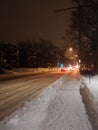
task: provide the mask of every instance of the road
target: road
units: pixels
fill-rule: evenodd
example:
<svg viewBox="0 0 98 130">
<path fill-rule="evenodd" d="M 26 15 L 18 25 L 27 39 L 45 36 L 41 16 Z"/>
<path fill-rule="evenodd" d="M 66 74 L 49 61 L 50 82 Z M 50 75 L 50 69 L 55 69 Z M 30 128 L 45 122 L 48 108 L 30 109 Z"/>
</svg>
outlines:
<svg viewBox="0 0 98 130">
<path fill-rule="evenodd" d="M 25 77 L 17 79 L 16 79 L 5 81 L 0 82 L 0 120 L 1 120 L 5 117 L 9 115 L 13 112 L 21 107 L 25 102 L 26 101 L 30 100 L 40 93 L 43 89 L 53 82 L 60 78 L 60 77 L 65 74 L 63 73 L 58 73 L 58 72 L 56 73 L 52 72 L 54 73 L 47 72 L 49 73 L 43 73 L 37 74 L 30 76 Z"/>
</svg>

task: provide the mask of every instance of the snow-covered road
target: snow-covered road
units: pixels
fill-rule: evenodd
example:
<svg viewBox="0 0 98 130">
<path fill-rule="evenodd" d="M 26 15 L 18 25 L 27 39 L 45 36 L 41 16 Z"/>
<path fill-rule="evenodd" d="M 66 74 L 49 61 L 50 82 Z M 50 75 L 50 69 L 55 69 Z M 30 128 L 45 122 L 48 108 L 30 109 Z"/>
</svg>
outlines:
<svg viewBox="0 0 98 130">
<path fill-rule="evenodd" d="M 41 74 L 30 75 L 30 76 L 17 79 L 11 80 L 0 82 L 0 119 L 2 119 L 13 112 L 13 111 L 17 110 L 20 106 L 24 104 L 25 101 L 29 100 L 37 95 L 46 87 L 51 83 L 59 79 L 63 74 L 61 73 L 39 73 Z"/>
<path fill-rule="evenodd" d="M 50 85 L 41 93 L 33 100 L 29 102 L 26 102 L 24 106 L 19 110 L 14 113 L 5 120 L 4 121 L 0 123 L 0 130 L 92 130 L 92 127 L 88 119 L 84 105 L 82 102 L 82 100 L 79 91 L 80 84 L 79 77 L 77 76 L 77 73 L 76 73 L 65 75 Z"/>
</svg>

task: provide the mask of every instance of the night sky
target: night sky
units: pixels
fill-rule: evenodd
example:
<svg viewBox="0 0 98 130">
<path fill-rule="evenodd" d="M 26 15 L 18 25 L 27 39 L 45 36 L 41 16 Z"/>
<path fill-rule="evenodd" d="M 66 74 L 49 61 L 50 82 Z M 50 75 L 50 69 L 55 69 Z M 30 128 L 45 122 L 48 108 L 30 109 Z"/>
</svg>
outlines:
<svg viewBox="0 0 98 130">
<path fill-rule="evenodd" d="M 55 10 L 64 8 L 72 6 L 71 5 L 71 0 L 2 0 L 2 1 L 0 4 L 0 41 L 11 42 L 12 42 L 16 43 L 20 41 L 24 41 L 42 38 L 48 40 L 53 40 L 54 43 L 58 45 L 64 44 L 63 43 L 62 36 L 64 35 L 65 29 L 66 31 L 69 27 L 70 21 L 70 11 L 59 13 L 55 13 Z"/>
</svg>

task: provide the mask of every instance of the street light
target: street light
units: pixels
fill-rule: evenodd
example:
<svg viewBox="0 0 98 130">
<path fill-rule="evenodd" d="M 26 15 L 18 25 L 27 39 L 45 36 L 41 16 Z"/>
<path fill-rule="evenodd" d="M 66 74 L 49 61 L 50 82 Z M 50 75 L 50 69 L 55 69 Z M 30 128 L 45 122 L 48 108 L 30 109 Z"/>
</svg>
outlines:
<svg viewBox="0 0 98 130">
<path fill-rule="evenodd" d="M 75 57 L 76 58 L 79 56 L 76 54 Z"/>
<path fill-rule="evenodd" d="M 73 48 L 69 48 L 69 51 L 73 51 Z"/>
</svg>

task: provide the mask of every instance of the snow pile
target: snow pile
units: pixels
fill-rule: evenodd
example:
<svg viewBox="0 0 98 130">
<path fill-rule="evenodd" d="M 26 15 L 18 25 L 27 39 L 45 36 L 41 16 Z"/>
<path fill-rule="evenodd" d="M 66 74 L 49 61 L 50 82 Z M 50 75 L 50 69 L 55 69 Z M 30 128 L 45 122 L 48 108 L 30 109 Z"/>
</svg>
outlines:
<svg viewBox="0 0 98 130">
<path fill-rule="evenodd" d="M 86 84 L 86 85 L 88 88 L 92 96 L 93 100 L 94 101 L 97 112 L 98 112 L 98 75 L 96 75 L 89 78 L 90 77 L 83 77 L 84 81 Z"/>
<path fill-rule="evenodd" d="M 16 111 L 12 117 L 9 117 L 9 121 L 7 118 L 6 122 L 1 122 L 0 125 L 0 130 L 92 130 L 92 128 L 85 111 L 84 105 L 83 105 L 81 97 L 79 93 L 79 90 L 80 82 L 76 79 L 69 75 L 65 75 L 67 76 L 64 76 L 54 83 L 49 86 L 37 97 L 33 100 L 29 102 L 26 102 L 24 107 L 23 108 L 23 109 Z"/>
<path fill-rule="evenodd" d="M 58 70 L 58 68 L 51 68 L 53 69 L 45 68 L 16 68 L 12 70 L 5 70 L 5 73 L 4 74 L 0 74 L 0 79 L 1 81 L 7 79 L 5 80 L 10 79 L 11 79 L 20 77 L 28 75 L 31 75 L 35 73 L 48 72 L 57 72 Z"/>
</svg>

